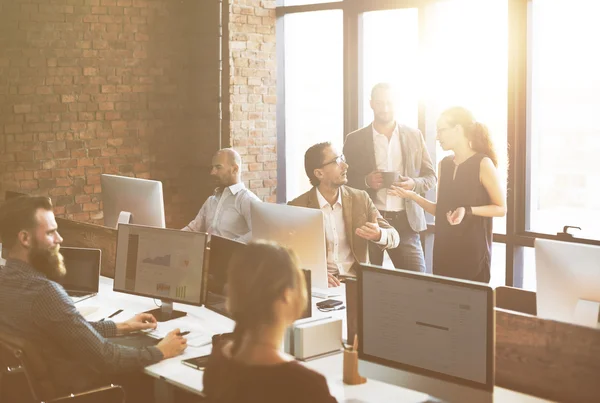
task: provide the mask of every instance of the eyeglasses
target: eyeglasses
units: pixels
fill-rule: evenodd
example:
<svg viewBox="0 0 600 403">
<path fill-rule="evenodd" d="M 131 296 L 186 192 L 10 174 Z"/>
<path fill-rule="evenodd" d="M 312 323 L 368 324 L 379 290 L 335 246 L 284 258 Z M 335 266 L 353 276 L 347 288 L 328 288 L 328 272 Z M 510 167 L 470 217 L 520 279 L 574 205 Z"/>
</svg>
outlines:
<svg viewBox="0 0 600 403">
<path fill-rule="evenodd" d="M 341 165 L 341 164 L 346 162 L 346 159 L 344 155 L 342 154 L 341 154 L 334 159 L 321 165 L 321 168 L 326 166 L 330 164 L 336 163 L 337 165 Z"/>
</svg>

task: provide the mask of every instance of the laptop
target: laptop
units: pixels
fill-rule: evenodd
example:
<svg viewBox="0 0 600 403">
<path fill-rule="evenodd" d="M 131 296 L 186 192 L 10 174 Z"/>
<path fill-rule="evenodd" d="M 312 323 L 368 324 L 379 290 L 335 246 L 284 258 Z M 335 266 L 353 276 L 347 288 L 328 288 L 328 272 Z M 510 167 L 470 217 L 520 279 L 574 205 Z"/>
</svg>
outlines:
<svg viewBox="0 0 600 403">
<path fill-rule="evenodd" d="M 59 282 L 64 288 L 67 293 L 72 299 L 74 303 L 93 297 L 98 293 L 101 262 L 101 250 L 88 248 L 62 247 L 60 251 L 64 258 L 64 262 L 67 272 L 66 274 Z"/>
</svg>

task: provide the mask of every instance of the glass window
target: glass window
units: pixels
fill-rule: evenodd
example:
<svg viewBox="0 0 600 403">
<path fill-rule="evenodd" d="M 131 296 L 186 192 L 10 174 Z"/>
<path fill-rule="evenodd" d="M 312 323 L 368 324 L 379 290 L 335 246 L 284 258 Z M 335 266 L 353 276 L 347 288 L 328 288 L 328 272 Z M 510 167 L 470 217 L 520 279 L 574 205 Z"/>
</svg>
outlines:
<svg viewBox="0 0 600 403">
<path fill-rule="evenodd" d="M 600 171 L 597 160 L 600 153 L 600 121 L 597 116 L 600 109 L 600 24 L 596 23 L 600 11 L 600 2 L 585 0 L 534 0 L 532 7 L 532 36 L 530 114 L 531 144 L 529 148 L 530 158 L 530 206 L 528 231 L 553 234 L 561 231 L 564 225 L 581 226 L 583 231 L 574 231 L 575 236 L 600 239 Z"/>
<path fill-rule="evenodd" d="M 506 283 L 506 244 L 500 243 L 493 243 L 492 248 L 491 274 L 490 285 L 494 288 L 505 285 Z"/>
<path fill-rule="evenodd" d="M 294 6 L 312 4 L 316 4 L 329 3 L 340 2 L 344 0 L 284 0 L 283 2 L 284 6 Z"/>
<path fill-rule="evenodd" d="M 362 15 L 362 46 L 363 74 L 362 101 L 363 105 L 359 122 L 362 127 L 372 122 L 373 115 L 369 104 L 371 88 L 379 82 L 388 82 L 395 87 L 397 95 L 395 111 L 398 122 L 414 127 L 418 127 L 418 100 L 419 52 L 418 9 L 414 8 L 367 12 Z"/>
<path fill-rule="evenodd" d="M 290 14 L 285 16 L 285 93 L 286 171 L 287 199 L 290 200 L 310 189 L 310 184 L 304 169 L 304 153 L 311 146 L 319 142 L 330 141 L 341 150 L 343 143 L 343 21 L 341 9 L 324 11 Z"/>
<path fill-rule="evenodd" d="M 524 262 L 523 267 L 523 281 L 522 288 L 528 290 L 532 291 L 536 291 L 536 273 L 535 252 L 535 248 L 523 247 Z"/>
<path fill-rule="evenodd" d="M 427 136 L 436 137 L 436 121 L 442 111 L 451 106 L 463 106 L 472 111 L 476 119 L 488 126 L 499 158 L 499 172 L 503 184 L 507 179 L 507 112 L 508 60 L 508 0 L 450 0 L 437 2 L 426 8 L 427 23 L 424 48 L 425 56 L 425 65 L 423 83 L 425 103 L 427 111 Z M 506 218 L 494 219 L 494 233 L 506 233 Z M 436 142 L 436 161 L 441 161 L 446 155 Z"/>
</svg>

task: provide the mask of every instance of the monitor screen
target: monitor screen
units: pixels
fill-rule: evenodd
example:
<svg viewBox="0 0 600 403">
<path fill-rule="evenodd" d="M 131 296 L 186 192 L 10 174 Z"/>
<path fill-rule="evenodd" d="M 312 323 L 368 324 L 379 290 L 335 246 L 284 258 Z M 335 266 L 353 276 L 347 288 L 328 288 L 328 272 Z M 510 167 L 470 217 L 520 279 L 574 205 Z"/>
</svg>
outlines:
<svg viewBox="0 0 600 403">
<path fill-rule="evenodd" d="M 66 269 L 66 275 L 59 281 L 66 291 L 91 292 L 98 292 L 101 261 L 101 249 L 96 249 L 61 247 L 60 252 L 63 256 Z"/>
<path fill-rule="evenodd" d="M 227 275 L 229 263 L 233 255 L 246 248 L 247 244 L 211 234 L 208 263 L 208 274 L 207 295 L 205 303 L 206 307 L 223 315 L 229 317 L 225 304 L 227 292 Z"/>
<path fill-rule="evenodd" d="M 215 235 L 211 235 L 209 254 L 207 295 L 205 303 L 206 307 L 225 316 L 229 317 L 226 307 L 227 285 L 227 273 L 230 261 L 233 255 L 246 248 L 246 244 Z M 311 294 L 311 274 L 310 270 L 303 270 L 307 286 L 308 303 L 303 318 L 310 317 L 312 313 Z"/>
<path fill-rule="evenodd" d="M 358 276 L 359 313 L 358 318 L 359 358 L 396 368 L 491 391 L 494 385 L 494 301 L 492 288 L 483 284 L 400 270 L 390 270 L 362 264 Z"/>
<path fill-rule="evenodd" d="M 203 263 L 207 237 L 206 233 L 186 232 L 177 230 L 140 226 L 129 224 L 120 224 L 118 228 L 114 290 L 127 293 L 194 305 L 201 305 L 203 269 Z"/>
<path fill-rule="evenodd" d="M 104 174 L 101 177 L 102 198 L 104 217 L 104 225 L 115 229 L 120 222 L 156 227 L 165 228 L 165 219 L 162 183 L 159 181 Z M 122 212 L 131 214 L 129 221 L 120 221 L 120 216 Z"/>
<path fill-rule="evenodd" d="M 312 271 L 312 287 L 320 289 L 328 290 L 327 261 L 323 213 L 318 209 L 291 206 L 268 203 L 252 203 L 251 208 L 252 234 L 254 239 L 262 239 L 276 242 L 293 250 L 299 258 L 301 267 Z"/>
</svg>

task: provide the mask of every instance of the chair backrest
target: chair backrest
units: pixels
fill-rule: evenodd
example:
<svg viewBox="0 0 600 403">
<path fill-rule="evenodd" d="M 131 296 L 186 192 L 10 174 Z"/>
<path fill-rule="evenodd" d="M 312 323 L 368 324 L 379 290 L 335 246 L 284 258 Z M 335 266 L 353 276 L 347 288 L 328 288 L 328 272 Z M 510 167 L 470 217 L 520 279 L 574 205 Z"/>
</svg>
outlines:
<svg viewBox="0 0 600 403">
<path fill-rule="evenodd" d="M 18 364 L 24 372 L 28 382 L 32 396 L 37 401 L 42 401 L 51 399 L 56 396 L 56 391 L 49 377 L 48 368 L 37 349 L 33 344 L 25 340 L 15 336 L 0 332 L 0 360 L 5 361 L 10 361 L 7 363 L 3 362 L 2 365 L 9 365 L 13 366 Z"/>
<path fill-rule="evenodd" d="M 507 310 L 519 312 L 532 315 L 537 315 L 537 309 L 536 296 L 535 292 L 524 290 L 523 289 L 505 286 L 498 286 L 495 290 L 496 307 Z"/>
</svg>

